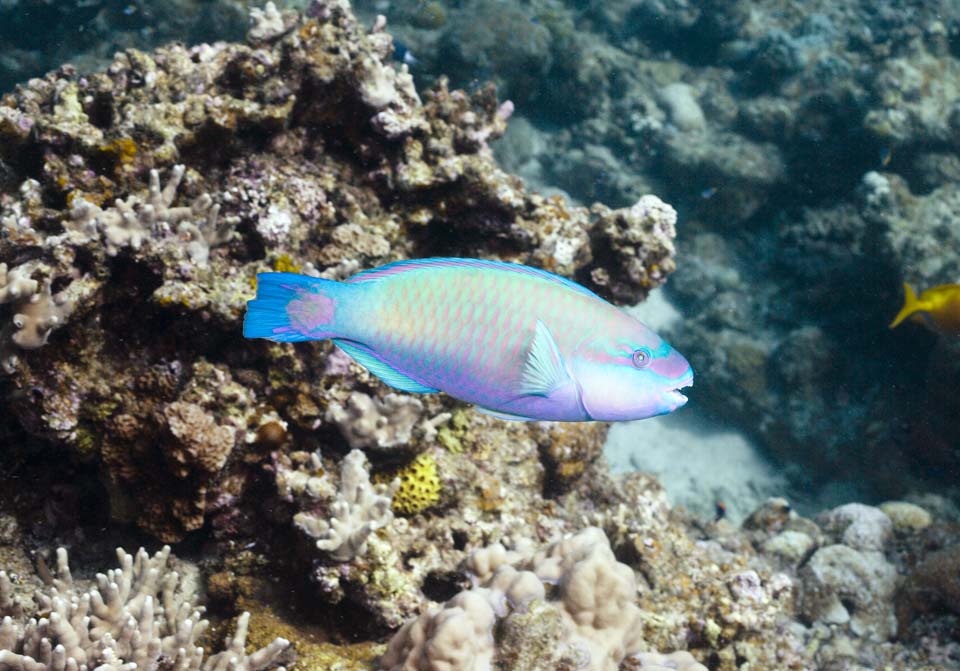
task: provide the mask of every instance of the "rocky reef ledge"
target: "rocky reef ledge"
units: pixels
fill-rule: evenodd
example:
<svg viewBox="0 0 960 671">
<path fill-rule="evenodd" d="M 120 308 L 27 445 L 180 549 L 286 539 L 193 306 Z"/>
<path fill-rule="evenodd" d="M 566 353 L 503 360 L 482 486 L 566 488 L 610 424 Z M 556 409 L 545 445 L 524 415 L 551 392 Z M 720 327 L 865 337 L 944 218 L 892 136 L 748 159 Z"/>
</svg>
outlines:
<svg viewBox="0 0 960 671">
<path fill-rule="evenodd" d="M 444 80 L 419 94 L 405 65 L 391 61 L 392 41 L 381 18 L 368 29 L 358 24 L 347 0 L 315 0 L 302 15 L 268 6 L 253 13 L 248 43 L 166 47 L 149 54 L 127 49 L 102 74 L 80 74 L 68 65 L 0 99 L 0 394 L 3 400 L 0 459 L 0 671 L 115 669 L 377 669 L 435 671 L 585 669 L 853 669 L 886 665 L 915 670 L 956 661 L 955 566 L 949 514 L 894 503 L 889 510 L 845 506 L 816 521 L 799 518 L 784 501 L 772 500 L 741 528 L 672 511 L 658 483 L 640 474 L 613 479 L 601 455 L 605 425 L 501 422 L 442 397 L 396 395 L 326 342 L 293 345 L 246 341 L 239 335 L 242 313 L 259 271 L 287 269 L 336 279 L 393 260 L 434 255 L 473 256 L 530 263 L 576 279 L 620 304 L 638 303 L 673 271 L 675 211 L 652 194 L 625 209 L 573 207 L 561 198 L 539 196 L 497 167 L 487 143 L 503 133 L 513 108 L 489 87 L 470 93 L 449 90 Z M 115 546 L 177 544 L 156 554 L 117 552 L 121 567 L 101 575 Z M 74 581 L 62 545 L 81 566 Z"/>
</svg>

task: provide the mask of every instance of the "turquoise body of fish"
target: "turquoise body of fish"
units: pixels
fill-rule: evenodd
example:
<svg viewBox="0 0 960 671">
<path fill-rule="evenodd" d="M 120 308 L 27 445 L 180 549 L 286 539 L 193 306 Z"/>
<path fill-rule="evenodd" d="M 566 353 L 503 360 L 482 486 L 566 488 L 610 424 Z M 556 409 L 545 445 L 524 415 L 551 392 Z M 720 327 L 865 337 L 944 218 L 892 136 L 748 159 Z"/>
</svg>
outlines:
<svg viewBox="0 0 960 671">
<path fill-rule="evenodd" d="M 440 391 L 476 405 L 479 410 L 505 419 L 575 421 L 640 419 L 673 411 L 688 400 L 679 390 L 693 383 L 693 372 L 686 359 L 646 325 L 571 280 L 528 266 L 476 259 L 435 258 L 397 262 L 358 274 L 342 282 L 288 273 L 260 273 L 256 298 L 249 302 L 244 324 L 244 336 L 283 342 L 332 339 L 341 349 L 389 385 L 405 392 L 429 393 Z"/>
</svg>

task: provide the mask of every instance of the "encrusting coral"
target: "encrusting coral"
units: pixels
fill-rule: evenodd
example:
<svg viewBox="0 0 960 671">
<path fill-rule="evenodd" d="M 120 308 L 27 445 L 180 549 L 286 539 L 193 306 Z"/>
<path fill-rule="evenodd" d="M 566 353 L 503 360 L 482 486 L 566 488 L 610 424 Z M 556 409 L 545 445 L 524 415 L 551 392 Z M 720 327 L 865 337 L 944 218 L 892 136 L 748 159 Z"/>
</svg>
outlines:
<svg viewBox="0 0 960 671">
<path fill-rule="evenodd" d="M 909 574 L 899 589 L 896 601 L 896 613 L 899 635 L 905 635 L 911 623 L 920 615 L 940 610 L 960 614 L 960 545 L 955 545 L 930 554 Z"/>
<path fill-rule="evenodd" d="M 689 652 L 679 651 L 670 654 L 652 653 L 641 653 L 631 656 L 630 662 L 636 662 L 637 666 L 629 666 L 626 668 L 640 671 L 707 671 L 707 667 L 697 662 Z"/>
<path fill-rule="evenodd" d="M 399 483 L 393 492 L 391 507 L 396 514 L 413 515 L 436 505 L 440 500 L 442 487 L 436 460 L 430 453 L 422 453 L 407 464 L 399 468 L 386 471 L 375 476 L 376 482 L 390 482 L 396 479 Z"/>
<path fill-rule="evenodd" d="M 340 429 L 350 446 L 355 449 L 374 448 L 390 448 L 404 445 L 410 441 L 414 426 L 420 421 L 423 408 L 421 401 L 415 397 L 407 395 L 387 394 L 381 400 L 360 392 L 352 392 L 344 405 L 333 403 L 327 408 L 326 419 L 335 423 Z"/>
<path fill-rule="evenodd" d="M 33 593 L 37 615 L 23 621 L 24 606 L 14 595 L 10 577 L 0 570 L 0 669 L 7 671 L 133 671 L 137 669 L 169 668 L 187 671 L 260 671 L 277 666 L 287 659 L 289 642 L 279 637 L 262 649 L 246 654 L 245 645 L 249 613 L 242 614 L 237 622 L 236 631 L 224 651 L 209 656 L 198 644 L 209 624 L 194 601 L 195 595 L 186 588 L 177 572 L 169 568 L 170 548 L 166 547 L 151 557 L 142 549 L 134 556 L 117 549 L 120 567 L 96 576 L 96 585 L 85 592 L 75 583 L 68 566 L 67 552 L 61 547 L 57 552 L 56 574 L 47 586 Z"/>
</svg>

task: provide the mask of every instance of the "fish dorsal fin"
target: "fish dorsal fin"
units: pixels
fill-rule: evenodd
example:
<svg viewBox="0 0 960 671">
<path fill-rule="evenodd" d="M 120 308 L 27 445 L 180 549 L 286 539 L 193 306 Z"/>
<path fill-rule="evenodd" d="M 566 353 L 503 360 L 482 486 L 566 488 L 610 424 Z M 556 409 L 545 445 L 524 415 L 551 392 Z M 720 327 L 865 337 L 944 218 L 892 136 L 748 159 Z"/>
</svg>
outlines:
<svg viewBox="0 0 960 671">
<path fill-rule="evenodd" d="M 566 369 L 558 347 L 547 326 L 541 321 L 537 319 L 533 339 L 527 352 L 520 387 L 520 393 L 527 395 L 547 396 L 555 390 L 570 381 L 570 377 Z"/>
<path fill-rule="evenodd" d="M 492 260 L 444 257 L 397 261 L 377 268 L 359 272 L 344 281 L 348 283 L 363 283 L 376 281 L 391 276 L 418 269 L 459 267 L 511 271 L 536 277 L 553 282 L 588 296 L 599 298 L 594 292 L 569 279 L 538 268 L 517 264 Z"/>
<path fill-rule="evenodd" d="M 341 349 L 363 366 L 371 373 L 390 386 L 399 390 L 412 393 L 433 393 L 440 390 L 426 386 L 404 374 L 385 362 L 368 347 L 356 342 L 339 339 L 333 339 L 334 343 Z"/>
</svg>

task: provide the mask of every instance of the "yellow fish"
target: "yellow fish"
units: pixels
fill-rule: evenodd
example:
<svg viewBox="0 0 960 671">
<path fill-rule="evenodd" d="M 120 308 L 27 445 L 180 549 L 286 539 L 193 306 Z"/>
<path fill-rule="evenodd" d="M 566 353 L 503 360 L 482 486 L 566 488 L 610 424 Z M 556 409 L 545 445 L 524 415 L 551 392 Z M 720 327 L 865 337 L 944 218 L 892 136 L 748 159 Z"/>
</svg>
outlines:
<svg viewBox="0 0 960 671">
<path fill-rule="evenodd" d="M 960 336 L 960 284 L 948 284 L 936 286 L 923 291 L 918 298 L 913 288 L 908 284 L 904 282 L 904 291 L 905 295 L 903 307 L 890 325 L 890 329 L 896 327 L 905 319 L 909 317 L 916 321 L 923 321 L 930 329 L 947 336 Z"/>
</svg>

